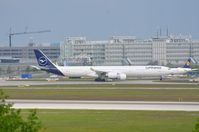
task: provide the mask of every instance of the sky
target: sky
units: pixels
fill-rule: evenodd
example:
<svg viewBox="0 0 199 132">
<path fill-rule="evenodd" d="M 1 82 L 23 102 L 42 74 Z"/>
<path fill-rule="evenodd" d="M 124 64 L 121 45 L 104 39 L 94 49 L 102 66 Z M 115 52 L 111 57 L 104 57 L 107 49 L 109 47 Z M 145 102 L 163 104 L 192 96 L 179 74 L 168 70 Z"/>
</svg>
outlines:
<svg viewBox="0 0 199 132">
<path fill-rule="evenodd" d="M 162 30 L 162 34 L 166 34 L 166 29 L 168 28 L 170 33 L 177 34 L 191 35 L 193 39 L 199 39 L 199 7 L 198 9 L 199 0 L 0 0 L 0 45 L 8 45 L 8 36 L 11 27 L 12 32 L 39 31 L 48 29 L 52 32 L 37 34 L 13 36 L 12 43 L 13 41 L 13 46 L 27 45 L 30 41 L 42 43 L 45 42 L 56 43 L 62 41 L 67 37 L 74 36 L 81 36 L 85 37 L 89 40 L 105 40 L 110 39 L 111 36 L 120 36 L 124 35 L 131 36 L 138 36 L 136 37 L 146 39 L 156 35 L 157 30 L 161 28 Z"/>
</svg>

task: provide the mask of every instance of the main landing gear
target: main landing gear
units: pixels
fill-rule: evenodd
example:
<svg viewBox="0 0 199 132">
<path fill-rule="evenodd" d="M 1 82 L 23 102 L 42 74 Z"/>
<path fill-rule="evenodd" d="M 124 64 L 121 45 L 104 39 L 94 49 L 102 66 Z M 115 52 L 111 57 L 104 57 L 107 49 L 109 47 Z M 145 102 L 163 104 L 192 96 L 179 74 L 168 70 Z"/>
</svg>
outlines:
<svg viewBox="0 0 199 132">
<path fill-rule="evenodd" d="M 94 80 L 97 82 L 105 82 L 106 80 L 107 79 L 97 78 Z"/>
<path fill-rule="evenodd" d="M 160 76 L 160 81 L 164 80 L 163 79 L 163 76 Z"/>
<path fill-rule="evenodd" d="M 104 78 L 96 78 L 95 81 L 98 82 L 112 82 L 113 80 L 114 79 Z"/>
</svg>

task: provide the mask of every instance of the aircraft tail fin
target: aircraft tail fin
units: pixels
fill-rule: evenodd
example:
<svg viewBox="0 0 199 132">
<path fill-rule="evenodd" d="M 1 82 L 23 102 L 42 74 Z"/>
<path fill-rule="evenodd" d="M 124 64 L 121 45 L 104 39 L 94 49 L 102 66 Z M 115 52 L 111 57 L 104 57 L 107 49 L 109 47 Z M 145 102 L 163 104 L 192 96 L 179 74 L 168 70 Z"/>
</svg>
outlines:
<svg viewBox="0 0 199 132">
<path fill-rule="evenodd" d="M 42 51 L 38 49 L 34 49 L 35 55 L 38 63 L 40 67 L 47 67 L 45 68 L 56 67 L 54 65 L 50 60 Z"/>
<path fill-rule="evenodd" d="M 183 67 L 184 68 L 192 68 L 190 66 L 192 59 L 190 56 Z"/>
<path fill-rule="evenodd" d="M 54 74 L 60 75 L 64 76 L 64 74 L 60 71 L 56 65 L 52 63 L 50 59 L 40 50 L 38 49 L 34 49 L 34 51 L 38 64 L 41 68 L 41 70 L 44 70 Z"/>
</svg>

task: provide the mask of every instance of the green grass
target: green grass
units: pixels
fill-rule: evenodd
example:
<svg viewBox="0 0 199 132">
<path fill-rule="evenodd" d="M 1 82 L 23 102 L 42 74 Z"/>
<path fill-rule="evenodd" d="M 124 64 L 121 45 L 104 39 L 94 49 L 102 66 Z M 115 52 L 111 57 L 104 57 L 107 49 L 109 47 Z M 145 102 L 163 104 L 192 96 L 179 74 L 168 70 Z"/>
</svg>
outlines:
<svg viewBox="0 0 199 132">
<path fill-rule="evenodd" d="M 193 84 L 150 84 L 148 85 L 144 84 L 140 85 L 134 84 L 135 85 L 123 84 L 103 84 L 97 85 L 89 84 L 91 85 L 86 84 L 82 85 L 58 85 L 54 84 L 56 85 L 33 86 L 1 86 L 0 88 L 3 88 L 5 93 L 12 99 L 44 99 L 67 100 L 121 100 L 144 101 L 179 101 L 179 99 L 182 101 L 194 101 L 198 102 L 199 100 L 199 85 Z M 165 88 L 188 88 L 186 89 L 163 89 Z M 162 89 L 147 89 L 149 88 L 164 88 Z M 188 89 L 190 88 L 197 88 L 195 89 Z M 141 88 L 145 88 L 146 89 L 141 89 Z M 11 89 L 8 88 L 13 88 Z"/>
<path fill-rule="evenodd" d="M 191 132 L 194 127 L 196 120 L 199 116 L 199 112 L 175 112 L 153 111 L 123 111 L 89 110 L 38 110 L 38 115 L 41 120 L 44 127 L 44 132 Z M 22 113 L 26 114 L 26 109 Z"/>
<path fill-rule="evenodd" d="M 122 100 L 143 101 L 179 101 L 179 98 L 181 98 L 181 101 L 194 101 L 198 102 L 199 100 L 199 89 L 191 89 L 193 90 L 185 89 L 156 89 L 158 90 L 150 89 L 55 89 L 51 88 L 53 89 L 3 89 L 7 96 L 8 95 L 10 99 L 45 99 L 66 100 Z"/>
<path fill-rule="evenodd" d="M 194 127 L 197 118 L 199 118 L 199 112 L 176 112 L 172 111 L 168 112 L 164 111 L 127 111 L 93 110 L 38 110 L 38 115 L 42 122 L 44 127 L 44 132 L 113 132 L 191 132 Z M 180 97 L 185 101 L 199 101 L 199 89 L 162 89 L 158 90 L 144 89 L 138 89 L 141 88 L 151 88 L 155 87 L 166 88 L 199 88 L 199 85 L 185 85 L 187 84 L 179 85 L 117 85 L 105 85 L 101 85 L 56 85 L 38 86 L 34 86 L 24 87 L 24 89 L 18 89 L 18 87 L 0 87 L 4 89 L 5 94 L 10 96 L 9 99 L 52 99 L 81 100 L 128 100 L 151 101 L 178 101 Z M 27 114 L 27 110 L 21 110 L 24 116 Z M 14 89 L 5 89 L 7 88 L 16 88 Z M 45 88 L 43 89 L 35 89 L 37 88 Z M 139 88 L 137 89 L 129 89 L 131 88 Z M 62 89 L 55 89 L 57 88 L 64 88 Z"/>
</svg>

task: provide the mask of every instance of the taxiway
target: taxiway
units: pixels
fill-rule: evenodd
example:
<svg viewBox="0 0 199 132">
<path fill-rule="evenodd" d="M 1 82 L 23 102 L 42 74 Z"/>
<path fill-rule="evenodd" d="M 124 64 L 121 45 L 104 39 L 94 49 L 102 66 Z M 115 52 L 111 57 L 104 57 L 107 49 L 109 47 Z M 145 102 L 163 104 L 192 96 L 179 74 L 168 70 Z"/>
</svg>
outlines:
<svg viewBox="0 0 199 132">
<path fill-rule="evenodd" d="M 134 85 L 139 84 L 184 84 L 181 82 L 169 82 L 148 80 L 127 80 L 123 81 L 107 82 L 96 82 L 91 80 L 87 81 L 89 80 L 78 81 L 80 80 L 74 81 L 76 80 L 72 81 L 55 81 L 51 82 L 45 81 L 25 81 L 21 80 L 15 81 L 5 81 L 1 80 L 0 82 L 0 86 L 21 86 L 38 85 L 56 85 L 54 84 L 61 85 L 78 85 L 89 84 L 87 85 L 92 84 L 96 85 L 105 84 L 113 84 L 111 85 L 120 84 L 136 84 Z M 192 85 L 198 85 L 199 83 L 187 83 L 185 84 Z"/>
</svg>

